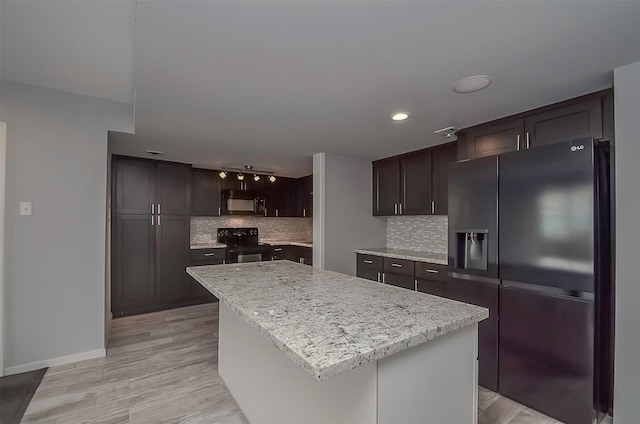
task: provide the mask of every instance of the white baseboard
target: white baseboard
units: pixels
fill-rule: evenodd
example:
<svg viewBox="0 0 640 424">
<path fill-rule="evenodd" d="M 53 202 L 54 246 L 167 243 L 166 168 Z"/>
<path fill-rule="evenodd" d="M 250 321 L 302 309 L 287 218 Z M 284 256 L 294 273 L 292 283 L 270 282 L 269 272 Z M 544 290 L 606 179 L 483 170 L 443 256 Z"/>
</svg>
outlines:
<svg viewBox="0 0 640 424">
<path fill-rule="evenodd" d="M 9 375 L 27 372 L 48 367 L 58 366 L 80 361 L 97 358 L 106 356 L 106 349 L 102 348 L 96 350 L 84 352 L 76 354 L 29 363 L 5 368 L 5 374 Z"/>
</svg>

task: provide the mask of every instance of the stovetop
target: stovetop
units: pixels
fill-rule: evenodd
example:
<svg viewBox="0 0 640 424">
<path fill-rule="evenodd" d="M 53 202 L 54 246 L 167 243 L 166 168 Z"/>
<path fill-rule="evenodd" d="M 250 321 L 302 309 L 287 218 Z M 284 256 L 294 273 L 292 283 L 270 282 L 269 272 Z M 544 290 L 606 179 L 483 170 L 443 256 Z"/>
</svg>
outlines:
<svg viewBox="0 0 640 424">
<path fill-rule="evenodd" d="M 258 242 L 258 228 L 254 227 L 244 227 L 240 228 L 217 228 L 217 242 L 225 244 L 230 247 L 262 246 L 266 244 Z"/>
</svg>

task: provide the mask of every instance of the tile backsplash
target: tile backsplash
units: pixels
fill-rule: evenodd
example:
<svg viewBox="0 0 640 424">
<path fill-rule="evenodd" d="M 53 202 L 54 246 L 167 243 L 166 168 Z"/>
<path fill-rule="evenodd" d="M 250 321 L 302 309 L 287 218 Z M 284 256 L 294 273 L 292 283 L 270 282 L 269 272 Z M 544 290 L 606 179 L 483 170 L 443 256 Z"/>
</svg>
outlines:
<svg viewBox="0 0 640 424">
<path fill-rule="evenodd" d="M 416 250 L 428 251 L 436 253 L 448 253 L 448 216 L 402 216 L 400 217 L 391 217 L 387 218 L 386 247 Z"/>
<path fill-rule="evenodd" d="M 240 216 L 224 216 L 220 217 L 191 217 L 191 244 L 216 242 L 217 228 L 222 227 L 257 227 L 259 231 L 259 238 L 266 240 L 311 241 L 313 232 L 312 218 L 288 218 Z"/>
</svg>

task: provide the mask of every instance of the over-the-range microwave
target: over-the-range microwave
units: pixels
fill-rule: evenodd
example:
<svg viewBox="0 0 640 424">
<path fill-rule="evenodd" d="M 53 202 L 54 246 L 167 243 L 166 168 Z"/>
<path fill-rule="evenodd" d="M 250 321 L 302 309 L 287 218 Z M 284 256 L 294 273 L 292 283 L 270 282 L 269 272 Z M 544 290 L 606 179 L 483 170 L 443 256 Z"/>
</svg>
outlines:
<svg viewBox="0 0 640 424">
<path fill-rule="evenodd" d="M 221 215 L 264 215 L 264 200 L 255 192 L 243 190 L 236 190 L 227 189 L 222 190 Z"/>
</svg>

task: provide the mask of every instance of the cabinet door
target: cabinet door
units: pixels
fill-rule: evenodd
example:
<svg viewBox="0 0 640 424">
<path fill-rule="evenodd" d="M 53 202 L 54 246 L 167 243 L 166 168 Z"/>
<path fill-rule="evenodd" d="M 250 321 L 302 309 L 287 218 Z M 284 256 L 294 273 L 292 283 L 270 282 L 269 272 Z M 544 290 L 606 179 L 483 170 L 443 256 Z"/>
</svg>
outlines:
<svg viewBox="0 0 640 424">
<path fill-rule="evenodd" d="M 162 305 L 168 305 L 188 299 L 190 294 L 190 278 L 186 272 L 189 256 L 190 217 L 178 215 L 163 215 L 157 217 L 156 227 L 156 301 Z"/>
<path fill-rule="evenodd" d="M 160 205 L 158 213 L 169 215 L 188 215 L 190 212 L 190 168 L 188 165 L 173 163 L 157 163 L 156 178 L 156 203 Z"/>
<path fill-rule="evenodd" d="M 454 279 L 450 279 L 447 283 L 447 297 L 455 300 L 480 306 L 489 309 L 489 318 L 480 322 L 478 326 L 478 352 L 479 370 L 478 377 L 480 385 L 494 391 L 498 391 L 498 302 L 499 290 L 497 285 L 473 281 L 469 281 Z"/>
<path fill-rule="evenodd" d="M 313 264 L 312 259 L 312 248 L 297 246 L 296 249 L 297 247 L 298 262 L 303 263 L 301 264 L 311 265 Z"/>
<path fill-rule="evenodd" d="M 467 149 L 467 158 L 472 159 L 481 157 L 497 155 L 503 153 L 518 150 L 524 148 L 524 120 L 519 119 L 499 124 L 485 125 L 468 129 L 464 137 Z"/>
<path fill-rule="evenodd" d="M 115 190 L 115 211 L 119 214 L 143 214 L 150 215 L 152 212 L 151 208 L 155 200 L 155 163 L 150 161 L 121 158 L 117 158 L 114 162 L 115 169 L 114 174 L 115 180 L 113 186 Z"/>
<path fill-rule="evenodd" d="M 191 216 L 219 216 L 221 203 L 221 185 L 220 178 L 217 171 L 203 169 L 191 168 Z"/>
<path fill-rule="evenodd" d="M 436 148 L 432 151 L 432 210 L 435 215 L 448 215 L 448 172 L 449 164 L 455 162 L 457 157 L 457 147 L 455 143 L 451 143 L 444 146 Z"/>
<path fill-rule="evenodd" d="M 115 317 L 146 312 L 153 310 L 155 290 L 155 228 L 152 224 L 152 215 L 128 215 L 120 214 L 115 216 L 114 225 L 112 255 L 112 310 Z"/>
<path fill-rule="evenodd" d="M 431 202 L 432 198 L 432 160 L 431 151 L 428 150 L 405 156 L 400 159 L 400 168 L 401 182 L 400 187 L 401 193 L 400 204 L 398 213 L 405 215 L 417 215 L 432 214 L 432 208 Z"/>
<path fill-rule="evenodd" d="M 398 214 L 396 207 L 400 202 L 400 166 L 398 157 L 374 162 L 373 165 L 373 216 L 389 216 Z"/>
<path fill-rule="evenodd" d="M 313 217 L 313 176 L 309 175 L 311 176 L 303 177 L 297 180 L 298 184 L 298 205 L 297 216 L 304 217 Z"/>
<path fill-rule="evenodd" d="M 528 117 L 525 121 L 525 128 L 526 132 L 525 145 L 530 148 L 585 137 L 602 138 L 603 134 L 602 105 L 601 97 L 591 100 L 555 109 Z"/>
<path fill-rule="evenodd" d="M 441 281 L 427 280 L 418 278 L 416 279 L 417 285 L 417 291 L 441 297 L 450 298 L 448 291 L 448 287 L 446 282 Z"/>
<path fill-rule="evenodd" d="M 403 275 L 384 272 L 384 283 L 412 290 L 416 289 L 415 288 L 415 281 L 413 276 Z"/>
<path fill-rule="evenodd" d="M 288 260 L 296 262 L 298 261 L 297 250 L 296 246 L 284 245 L 274 245 L 272 249 L 272 260 Z"/>
</svg>

